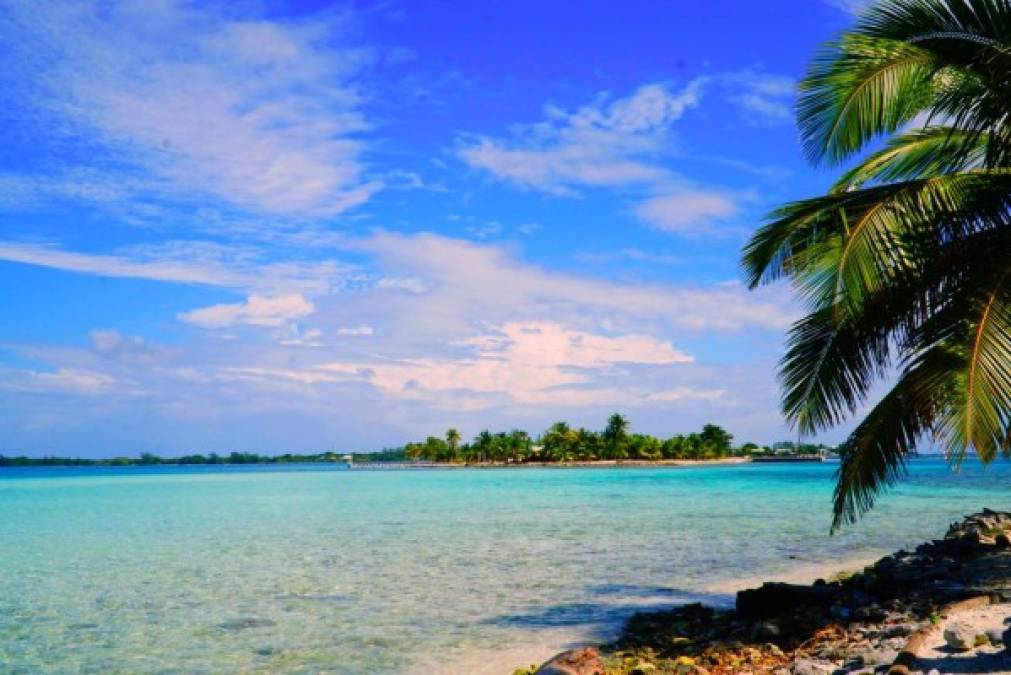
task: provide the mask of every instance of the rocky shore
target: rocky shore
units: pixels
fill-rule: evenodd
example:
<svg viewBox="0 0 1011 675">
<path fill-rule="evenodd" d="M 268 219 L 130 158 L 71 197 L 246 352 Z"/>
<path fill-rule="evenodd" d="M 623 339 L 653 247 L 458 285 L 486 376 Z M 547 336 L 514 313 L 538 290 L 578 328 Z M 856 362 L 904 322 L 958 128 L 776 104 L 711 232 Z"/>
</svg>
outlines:
<svg viewBox="0 0 1011 675">
<path fill-rule="evenodd" d="M 873 673 L 1011 672 L 1011 610 L 1011 513 L 984 510 L 952 525 L 944 538 L 884 557 L 853 576 L 806 585 L 771 583 L 738 592 L 735 610 L 718 610 L 698 604 L 632 616 L 618 640 L 608 645 L 565 652 L 537 668 L 516 671 L 517 675 L 659 675 L 663 673 L 813 675 Z"/>
</svg>

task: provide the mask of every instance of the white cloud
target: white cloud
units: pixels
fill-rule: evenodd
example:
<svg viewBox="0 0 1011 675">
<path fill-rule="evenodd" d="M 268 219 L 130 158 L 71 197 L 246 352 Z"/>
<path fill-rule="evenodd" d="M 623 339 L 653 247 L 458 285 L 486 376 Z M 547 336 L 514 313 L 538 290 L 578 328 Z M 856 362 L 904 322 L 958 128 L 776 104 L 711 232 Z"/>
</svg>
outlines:
<svg viewBox="0 0 1011 675">
<path fill-rule="evenodd" d="M 826 4 L 852 15 L 857 16 L 863 13 L 873 2 L 873 0 L 822 0 Z"/>
<path fill-rule="evenodd" d="M 221 304 L 180 313 L 177 318 L 187 323 L 207 328 L 223 328 L 238 325 L 247 325 L 276 327 L 311 314 L 315 311 L 314 304 L 298 293 L 276 297 L 250 296 L 245 303 Z"/>
<path fill-rule="evenodd" d="M 716 400 L 721 398 L 726 395 L 726 391 L 722 389 L 714 389 L 700 390 L 682 386 L 649 394 L 644 398 L 651 402 L 675 402 L 693 399 L 698 400 Z"/>
<path fill-rule="evenodd" d="M 326 346 L 322 339 L 323 335 L 323 331 L 317 328 L 313 328 L 301 330 L 297 324 L 293 323 L 289 326 L 290 335 L 278 341 L 279 343 L 286 346 L 309 347 L 317 348 Z"/>
<path fill-rule="evenodd" d="M 470 354 L 458 359 L 419 358 L 392 362 L 332 362 L 319 367 L 334 377 L 361 380 L 397 397 L 439 400 L 447 395 L 453 400 L 462 395 L 473 401 L 476 397 L 487 396 L 486 405 L 493 405 L 503 398 L 512 403 L 566 405 L 579 401 L 615 399 L 615 391 L 592 386 L 594 379 L 593 371 L 605 371 L 622 364 L 670 365 L 692 363 L 692 357 L 667 342 L 643 335 L 602 335 L 572 329 L 550 321 L 510 322 L 489 333 L 458 341 L 457 345 L 467 348 Z M 618 395 L 623 401 L 629 397 Z"/>
<path fill-rule="evenodd" d="M 474 317 L 499 324 L 520 319 L 555 317 L 572 324 L 603 317 L 632 326 L 649 322 L 691 330 L 732 331 L 754 328 L 781 330 L 790 324 L 795 314 L 784 289 L 769 289 L 758 292 L 715 286 L 679 286 L 645 283 L 622 283 L 555 272 L 519 261 L 508 249 L 429 234 L 410 236 L 381 232 L 357 243 L 359 250 L 375 256 L 382 269 L 394 269 L 417 280 L 421 297 L 383 298 L 384 316 L 394 317 L 415 335 L 472 330 Z M 370 296 L 363 298 L 363 309 L 373 308 L 380 301 Z"/>
<path fill-rule="evenodd" d="M 613 251 L 601 252 L 585 252 L 576 254 L 577 259 L 588 262 L 606 262 L 621 259 L 637 262 L 644 262 L 657 265 L 679 265 L 685 262 L 684 258 L 672 254 L 653 252 L 635 248 L 626 248 Z"/>
<path fill-rule="evenodd" d="M 429 290 L 429 285 L 423 280 L 416 277 L 384 276 L 378 280 L 377 287 L 381 289 L 390 289 L 404 291 L 413 294 L 421 294 Z"/>
<path fill-rule="evenodd" d="M 24 358 L 49 365 L 49 372 L 12 371 L 3 387 L 23 391 L 60 391 L 70 395 L 96 393 L 86 419 L 114 419 L 126 411 L 167 425 L 160 438 L 184 452 L 189 441 L 220 449 L 219 433 L 233 443 L 235 426 L 243 427 L 241 438 L 264 447 L 293 447 L 290 434 L 318 445 L 341 431 L 328 426 L 335 405 L 343 406 L 366 426 L 383 432 L 354 431 L 353 439 L 369 438 L 375 447 L 424 434 L 445 423 L 539 427 L 544 416 L 578 419 L 618 408 L 633 409 L 671 431 L 689 429 L 708 419 L 731 421 L 742 411 L 774 411 L 772 366 L 742 374 L 711 368 L 705 354 L 737 349 L 745 339 L 749 349 L 772 349 L 793 317 L 788 290 L 774 289 L 751 293 L 738 286 L 688 286 L 580 276 L 526 263 L 510 248 L 426 234 L 412 236 L 379 232 L 361 239 L 341 238 L 339 244 L 367 270 L 361 283 L 342 285 L 340 293 L 248 292 L 248 299 L 189 311 L 182 318 L 217 331 L 191 333 L 185 342 L 168 347 L 106 328 L 91 334 L 91 346 L 17 348 Z M 247 425 L 281 413 L 307 422 L 303 425 L 278 425 L 287 437 L 256 437 Z M 237 253 L 226 257 L 233 269 L 255 274 L 256 261 Z M 268 328 L 253 337 L 236 328 L 245 324 Z M 86 268 L 97 261 L 84 255 L 74 265 Z M 764 388 L 760 399 L 751 395 L 760 384 Z M 384 279 L 412 280 L 407 283 L 383 283 Z M 26 407 L 29 397 L 12 397 Z M 95 273 L 106 273 L 105 258 Z"/>
<path fill-rule="evenodd" d="M 265 262 L 257 250 L 214 245 L 203 242 L 170 242 L 157 246 L 135 247 L 113 254 L 94 254 L 71 252 L 51 246 L 0 241 L 0 260 L 115 278 L 129 278 L 250 290 L 262 289 L 266 291 L 297 290 L 324 292 L 340 286 L 355 273 L 353 268 L 333 260 Z"/>
<path fill-rule="evenodd" d="M 681 190 L 676 192 L 651 198 L 639 204 L 635 210 L 637 216 L 643 221 L 660 230 L 675 232 L 697 233 L 708 229 L 714 222 L 724 220 L 738 213 L 739 208 L 735 200 L 723 193 L 701 190 Z"/>
<path fill-rule="evenodd" d="M 93 395 L 100 394 L 110 389 L 116 382 L 115 378 L 97 371 L 68 367 L 61 367 L 52 372 L 28 370 L 7 370 L 3 377 L 0 377 L 0 388 L 21 391 L 48 393 L 63 393 Z"/>
<path fill-rule="evenodd" d="M 347 336 L 370 336 L 374 334 L 374 329 L 371 325 L 363 324 L 355 327 L 342 327 L 337 329 L 337 334 Z"/>
<path fill-rule="evenodd" d="M 729 100 L 740 107 L 745 111 L 747 120 L 753 123 L 767 123 L 771 124 L 788 123 L 793 120 L 793 103 L 796 91 L 796 83 L 793 78 L 750 70 L 728 75 L 725 79 L 736 91 L 729 96 Z"/>
<path fill-rule="evenodd" d="M 680 367 L 693 363 L 693 358 L 665 341 L 648 336 L 631 334 L 607 335 L 572 329 L 552 321 L 512 322 L 492 331 L 456 342 L 468 352 L 457 358 L 426 357 L 409 359 L 358 361 L 334 361 L 307 368 L 249 367 L 225 369 L 222 378 L 271 382 L 282 381 L 312 387 L 364 382 L 393 398 L 424 402 L 441 409 L 477 411 L 504 406 L 539 406 L 562 407 L 646 405 L 679 401 L 717 401 L 726 394 L 721 388 L 682 386 L 655 389 L 650 386 L 606 384 L 599 378 L 627 376 L 622 370 L 625 366 Z"/>
<path fill-rule="evenodd" d="M 665 84 L 645 84 L 628 97 L 616 99 L 603 95 L 572 113 L 554 106 L 546 107 L 543 121 L 515 127 L 510 137 L 502 139 L 478 135 L 462 138 L 457 153 L 469 165 L 489 172 L 498 178 L 520 186 L 560 194 L 572 194 L 582 186 L 610 187 L 655 182 L 667 178 L 668 172 L 654 161 L 657 155 L 669 151 L 669 129 L 687 110 L 698 105 L 704 83 L 700 78 L 677 92 Z"/>
<path fill-rule="evenodd" d="M 91 2 L 54 4 L 16 3 L 4 10 L 10 12 L 4 37 L 20 57 L 11 64 L 24 64 L 36 87 L 27 91 L 37 109 L 47 110 L 58 125 L 103 151 L 92 164 L 107 173 L 105 183 L 115 184 L 145 176 L 155 189 L 213 196 L 243 207 L 273 213 L 337 212 L 365 202 L 381 185 L 368 179 L 360 158 L 364 146 L 358 135 L 368 129 L 354 79 L 367 57 L 359 50 L 336 47 L 344 42 L 341 23 L 334 15 L 291 22 L 251 18 L 239 19 L 201 6 L 165 0 L 153 3 Z"/>
</svg>

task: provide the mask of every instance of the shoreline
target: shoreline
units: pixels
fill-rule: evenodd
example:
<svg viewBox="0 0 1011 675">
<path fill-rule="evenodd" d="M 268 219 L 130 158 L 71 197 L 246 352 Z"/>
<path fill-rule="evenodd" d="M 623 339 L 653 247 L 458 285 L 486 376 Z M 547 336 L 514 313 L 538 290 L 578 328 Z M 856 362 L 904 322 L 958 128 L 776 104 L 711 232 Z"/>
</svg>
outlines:
<svg viewBox="0 0 1011 675">
<path fill-rule="evenodd" d="M 436 462 L 365 461 L 351 463 L 327 461 L 297 462 L 190 463 L 186 462 L 164 462 L 153 464 L 132 463 L 128 464 L 101 463 L 97 464 L 34 464 L 0 465 L 0 475 L 5 471 L 22 471 L 38 469 L 72 469 L 77 470 L 100 469 L 135 470 L 190 468 L 220 469 L 261 467 L 310 468 L 334 468 L 343 470 L 454 469 L 591 468 L 628 468 L 718 466 L 732 466 L 762 462 L 746 455 L 702 460 L 678 459 L 644 460 L 640 459 L 608 460 L 584 460 L 564 462 L 531 461 L 514 463 L 498 462 L 468 463 Z M 811 463 L 810 460 L 790 460 L 781 463 Z"/>
<path fill-rule="evenodd" d="M 820 579 L 829 580 L 860 571 L 892 552 L 885 550 L 874 549 L 873 553 L 869 550 L 863 554 L 827 563 L 822 563 L 799 561 L 782 572 L 759 575 L 714 583 L 705 587 L 707 592 L 735 594 L 739 591 L 759 587 L 764 583 L 783 583 L 809 585 Z"/>
<path fill-rule="evenodd" d="M 433 462 L 417 463 L 356 463 L 349 467 L 351 470 L 410 469 L 512 469 L 535 468 L 625 468 L 669 466 L 678 467 L 709 466 L 732 466 L 754 463 L 751 457 L 728 457 L 723 458 L 704 460 L 671 459 L 653 460 L 589 460 L 566 462 L 542 462 L 502 463 L 492 462 L 465 464 L 457 463 L 437 463 Z"/>
<path fill-rule="evenodd" d="M 563 651 L 583 647 L 591 647 L 617 639 L 631 615 L 613 627 L 608 635 L 582 639 L 575 631 L 560 629 L 556 630 L 557 635 L 550 637 L 543 635 L 538 643 L 483 649 L 451 661 L 446 672 L 474 675 L 511 675 L 515 671 L 541 664 Z M 726 594 L 731 601 L 738 591 L 759 587 L 764 583 L 810 584 L 819 579 L 827 580 L 859 571 L 886 555 L 887 551 L 877 550 L 852 557 L 827 563 L 814 563 L 799 561 L 784 571 L 744 578 L 714 582 L 701 587 L 701 592 Z M 671 603 L 670 607 L 674 608 L 683 603 Z M 427 670 L 416 671 L 419 675 Z"/>
<path fill-rule="evenodd" d="M 501 672 L 516 675 L 536 675 L 560 672 L 591 672 L 603 675 L 640 675 L 647 672 L 674 672 L 701 675 L 727 675 L 743 672 L 787 674 L 871 673 L 964 672 L 1011 672 L 1011 555 L 1011 513 L 985 509 L 952 524 L 942 538 L 925 541 L 912 551 L 900 550 L 875 559 L 866 555 L 827 563 L 803 564 L 773 576 L 777 581 L 738 579 L 709 585 L 714 592 L 738 591 L 732 610 L 714 604 L 690 603 L 636 613 L 627 620 L 616 640 L 598 640 L 595 645 L 570 645 L 539 667 L 502 664 Z"/>
</svg>

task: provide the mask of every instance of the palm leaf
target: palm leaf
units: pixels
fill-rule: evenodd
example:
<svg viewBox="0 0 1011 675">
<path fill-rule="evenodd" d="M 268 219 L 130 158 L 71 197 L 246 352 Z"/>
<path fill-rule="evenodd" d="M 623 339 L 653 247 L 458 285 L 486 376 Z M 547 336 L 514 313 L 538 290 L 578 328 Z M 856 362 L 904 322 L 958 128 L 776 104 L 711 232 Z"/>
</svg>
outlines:
<svg viewBox="0 0 1011 675">
<path fill-rule="evenodd" d="M 905 458 L 921 436 L 929 431 L 951 385 L 951 380 L 959 365 L 959 358 L 940 346 L 925 353 L 905 371 L 894 386 L 868 414 L 852 433 L 842 447 L 842 455 L 833 502 L 833 532 L 844 524 L 854 522 L 873 506 L 877 494 L 903 477 L 906 471 Z"/>
<path fill-rule="evenodd" d="M 968 132 L 948 126 L 933 126 L 915 130 L 892 138 L 885 148 L 875 153 L 846 173 L 833 185 L 830 192 L 835 193 L 853 190 L 872 182 L 906 181 L 982 167 L 985 163 L 986 154 L 990 139 L 988 135 Z"/>
<path fill-rule="evenodd" d="M 855 152 L 877 135 L 895 131 L 927 107 L 933 88 L 933 79 L 938 67 L 930 51 L 898 40 L 871 39 L 852 33 L 826 49 L 815 59 L 807 77 L 800 83 L 797 114 L 804 150 L 809 159 L 816 163 L 823 161 L 838 162 Z"/>
</svg>

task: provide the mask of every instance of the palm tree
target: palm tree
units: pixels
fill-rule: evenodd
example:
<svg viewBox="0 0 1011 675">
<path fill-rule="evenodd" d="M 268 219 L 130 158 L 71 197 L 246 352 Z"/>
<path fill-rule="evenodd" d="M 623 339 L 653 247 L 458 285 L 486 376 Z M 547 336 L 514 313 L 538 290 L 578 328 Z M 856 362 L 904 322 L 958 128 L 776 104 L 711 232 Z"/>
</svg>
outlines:
<svg viewBox="0 0 1011 675">
<path fill-rule="evenodd" d="M 789 204 L 775 211 L 744 248 L 743 263 L 752 286 L 789 277 L 809 312 L 792 327 L 780 371 L 783 413 L 804 435 L 822 431 L 850 419 L 866 402 L 873 383 L 896 374 L 891 390 L 872 406 L 845 441 L 835 494 L 833 529 L 870 509 L 878 492 L 905 475 L 905 453 L 930 433 L 957 467 L 970 450 L 986 463 L 1008 449 L 1011 415 L 1011 179 L 1011 2 L 1007 0 L 882 0 L 863 14 L 854 29 L 823 49 L 801 84 L 796 114 L 806 155 L 816 164 L 839 164 L 882 137 L 887 140 L 843 175 L 826 195 Z"/>
<path fill-rule="evenodd" d="M 545 459 L 557 461 L 571 461 L 574 448 L 577 441 L 577 435 L 566 422 L 560 421 L 555 423 L 542 435 L 541 440 Z"/>
<path fill-rule="evenodd" d="M 448 448 L 449 454 L 452 459 L 456 459 L 462 437 L 461 433 L 456 428 L 449 428 L 446 433 L 446 441 Z"/>
<path fill-rule="evenodd" d="M 480 459 L 479 461 L 483 463 L 488 461 L 489 452 L 492 448 L 494 444 L 494 436 L 487 430 L 483 430 L 474 438 L 473 447 L 475 452 L 480 454 Z"/>
<path fill-rule="evenodd" d="M 614 413 L 608 419 L 607 425 L 603 434 L 604 444 L 610 459 L 622 459 L 627 457 L 627 440 L 629 425 L 628 419 L 624 416 L 618 413 Z"/>
</svg>

